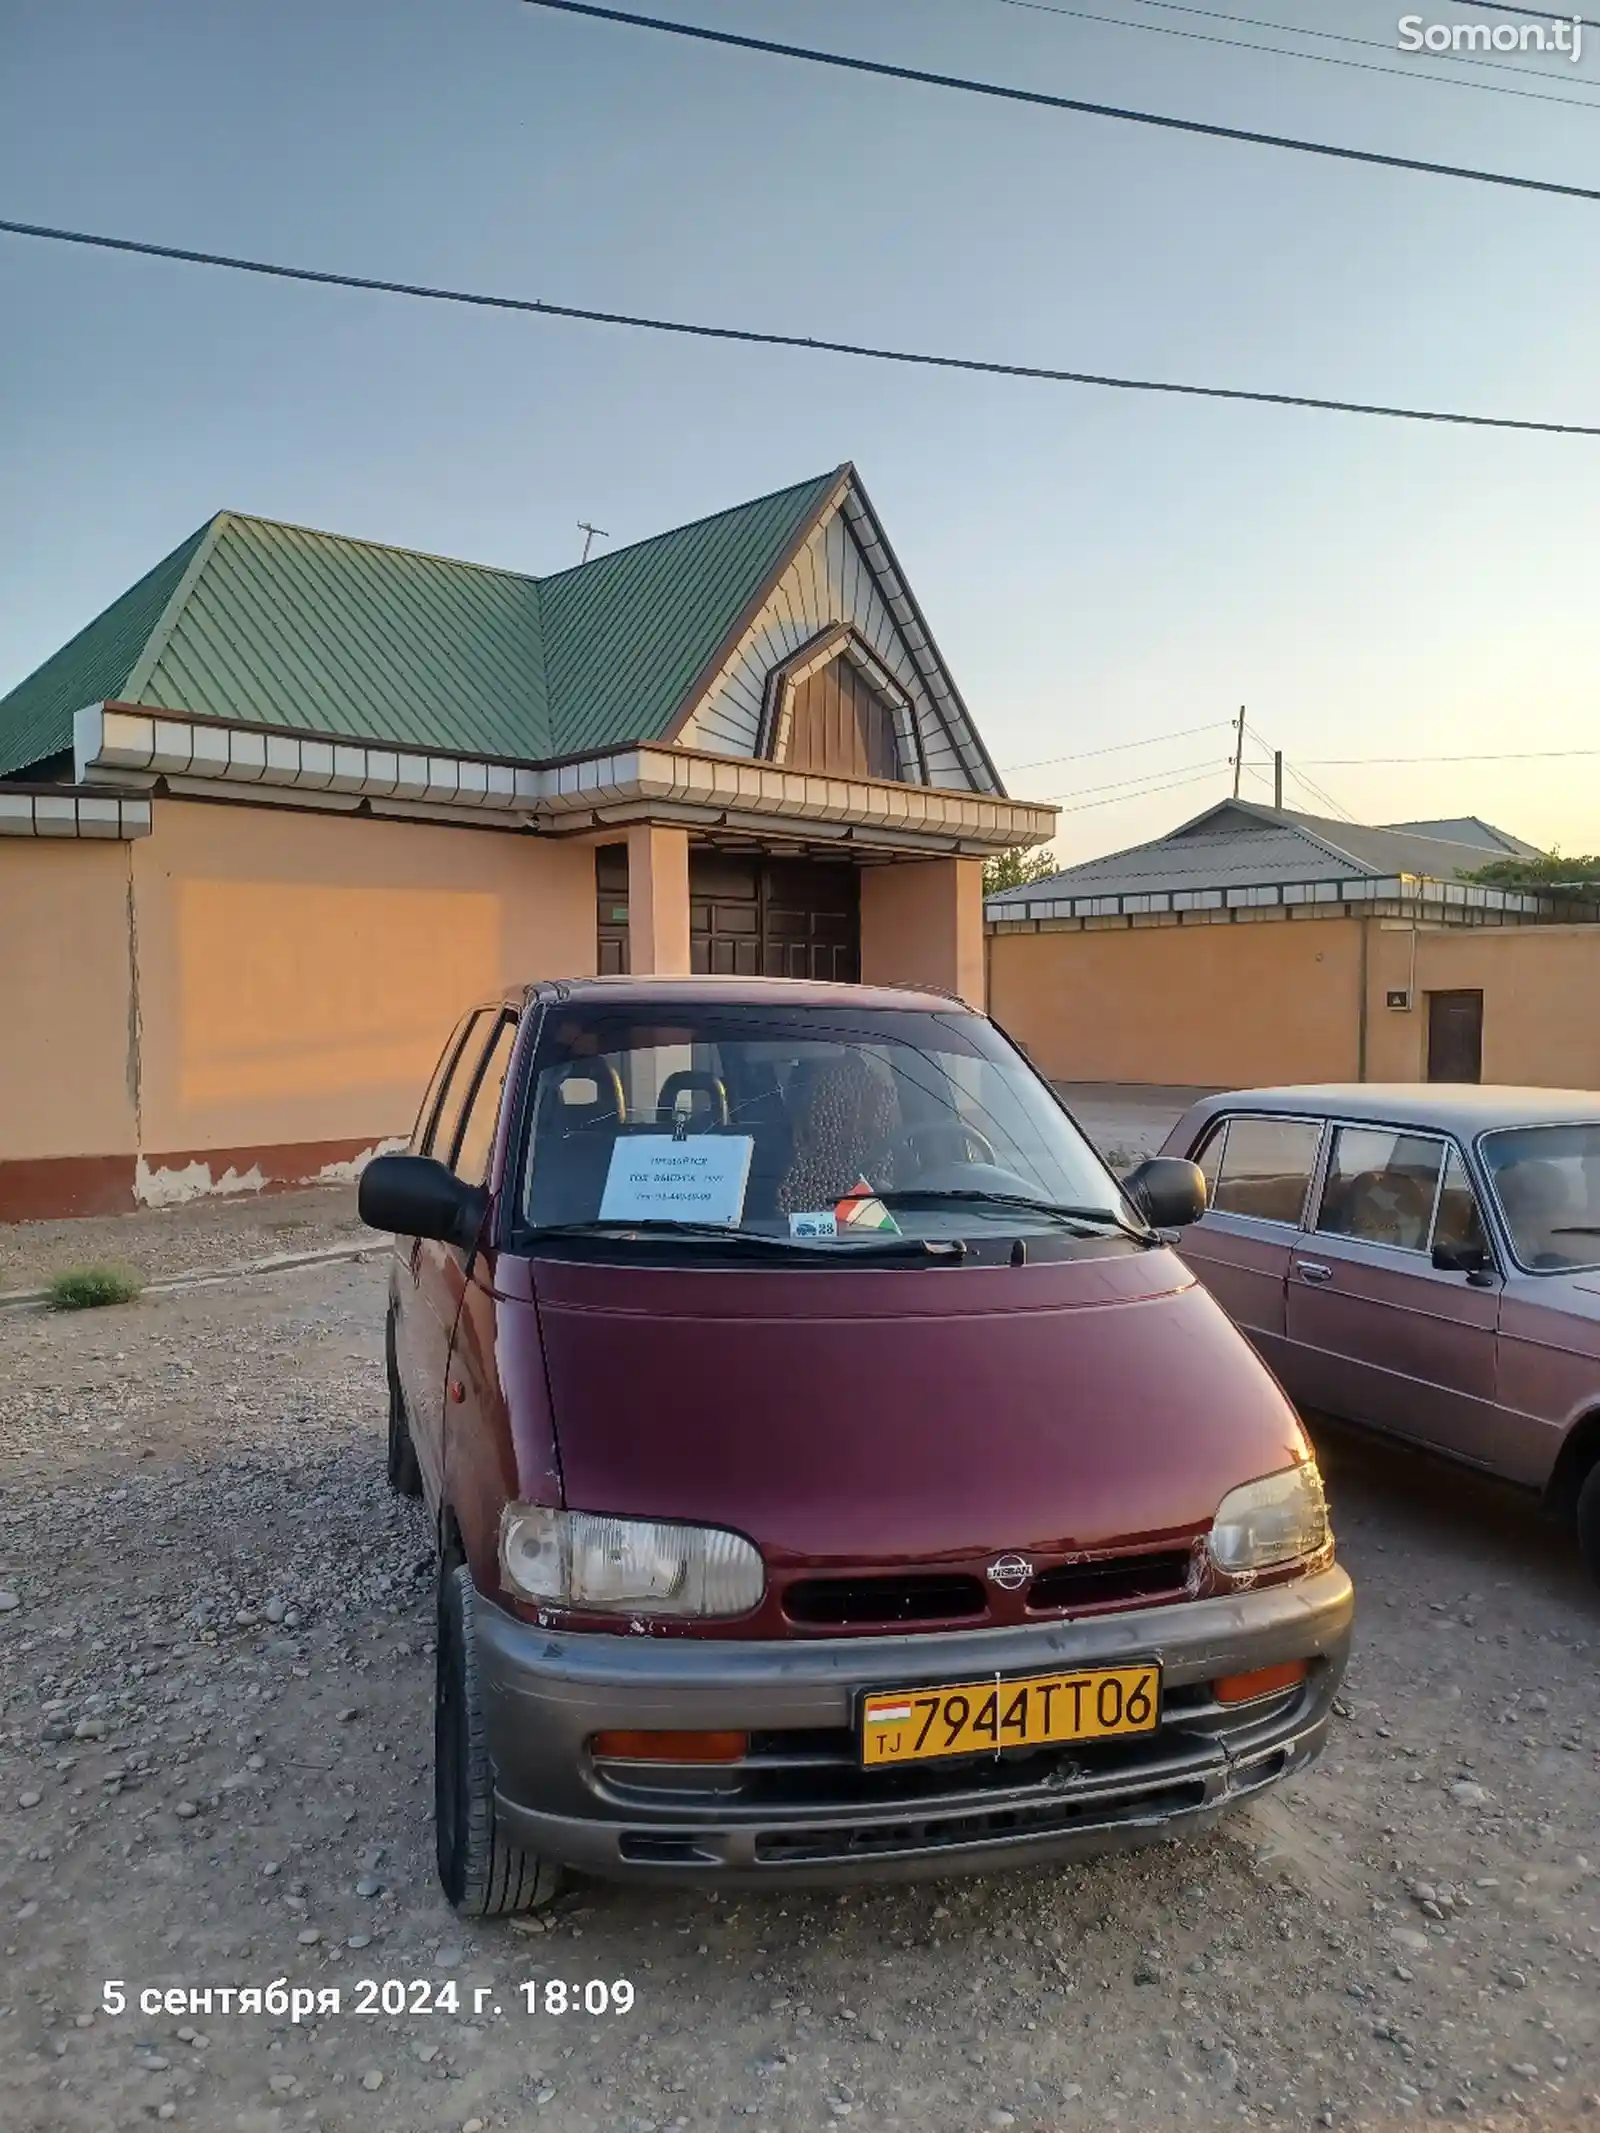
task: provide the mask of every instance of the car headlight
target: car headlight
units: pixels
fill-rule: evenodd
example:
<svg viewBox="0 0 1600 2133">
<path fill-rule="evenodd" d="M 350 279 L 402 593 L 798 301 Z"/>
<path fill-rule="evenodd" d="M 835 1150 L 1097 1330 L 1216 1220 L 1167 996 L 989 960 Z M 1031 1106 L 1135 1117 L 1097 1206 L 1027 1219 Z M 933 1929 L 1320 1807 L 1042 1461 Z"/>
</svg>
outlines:
<svg viewBox="0 0 1600 2133">
<path fill-rule="evenodd" d="M 721 1529 L 510 1504 L 501 1516 L 500 1563 L 507 1587 L 531 1601 L 573 1609 L 701 1617 L 738 1616 L 757 1606 L 765 1587 L 765 1566 L 757 1549 L 740 1534 Z"/>
<path fill-rule="evenodd" d="M 1219 1505 L 1208 1542 L 1211 1559 L 1220 1570 L 1233 1575 L 1263 1570 L 1316 1554 L 1329 1543 L 1330 1529 L 1322 1481 L 1316 1462 L 1310 1459 L 1232 1490 Z"/>
</svg>

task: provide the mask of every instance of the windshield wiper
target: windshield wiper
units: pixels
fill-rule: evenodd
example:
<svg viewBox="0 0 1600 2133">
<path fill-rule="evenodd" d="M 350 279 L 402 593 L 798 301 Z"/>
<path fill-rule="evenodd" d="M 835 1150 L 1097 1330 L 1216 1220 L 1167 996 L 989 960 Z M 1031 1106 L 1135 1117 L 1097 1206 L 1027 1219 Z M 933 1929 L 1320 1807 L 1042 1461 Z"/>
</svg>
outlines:
<svg viewBox="0 0 1600 2133">
<path fill-rule="evenodd" d="M 875 1195 L 886 1207 L 910 1207 L 957 1203 L 984 1204 L 1054 1218 L 1066 1224 L 1085 1223 L 1101 1228 L 1114 1228 L 1145 1245 L 1159 1240 L 1156 1232 L 1148 1227 L 1136 1227 L 1112 1210 L 1060 1204 L 1024 1195 L 978 1189 L 935 1190 L 911 1188 L 881 1191 Z"/>
<path fill-rule="evenodd" d="M 605 1218 L 538 1225 L 523 1233 L 533 1243 L 555 1240 L 629 1238 L 641 1241 L 678 1240 L 707 1241 L 763 1255 L 795 1256 L 836 1261 L 865 1257 L 946 1260 L 963 1256 L 966 1248 L 953 1240 L 926 1240 L 900 1235 L 865 1237 L 840 1246 L 754 1232 L 717 1224 L 669 1218 Z"/>
<path fill-rule="evenodd" d="M 1581 1225 L 1562 1225 L 1552 1228 L 1548 1234 L 1555 1235 L 1569 1234 L 1589 1236 L 1600 1235 L 1600 1225 L 1590 1224 Z"/>
</svg>

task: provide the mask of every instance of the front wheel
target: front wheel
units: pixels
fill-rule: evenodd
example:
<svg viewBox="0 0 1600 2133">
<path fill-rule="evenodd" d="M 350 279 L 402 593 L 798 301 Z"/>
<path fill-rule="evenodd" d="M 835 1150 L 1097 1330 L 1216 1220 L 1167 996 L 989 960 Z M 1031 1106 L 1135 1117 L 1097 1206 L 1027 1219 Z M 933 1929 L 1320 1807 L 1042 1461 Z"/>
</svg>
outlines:
<svg viewBox="0 0 1600 2133">
<path fill-rule="evenodd" d="M 1576 1512 L 1576 1521 L 1580 1552 L 1592 1578 L 1600 1584 L 1600 1460 L 1590 1470 L 1579 1493 Z"/>
<path fill-rule="evenodd" d="M 464 1917 L 491 1917 L 532 1911 L 550 1902 L 559 1887 L 559 1869 L 511 1842 L 496 1823 L 493 1766 L 487 1753 L 474 1625 L 474 1589 L 467 1565 L 442 1572 L 439 1594 L 436 1676 L 435 1751 L 435 1801 L 437 1860 L 440 1881 L 449 1902 Z"/>
</svg>

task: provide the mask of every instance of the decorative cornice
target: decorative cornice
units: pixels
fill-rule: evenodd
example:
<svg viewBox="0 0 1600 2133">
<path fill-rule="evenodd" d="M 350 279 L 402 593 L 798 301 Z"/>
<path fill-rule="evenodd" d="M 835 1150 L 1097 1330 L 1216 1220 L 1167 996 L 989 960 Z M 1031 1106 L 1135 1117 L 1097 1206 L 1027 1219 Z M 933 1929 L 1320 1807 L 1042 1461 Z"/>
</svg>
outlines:
<svg viewBox="0 0 1600 2133">
<path fill-rule="evenodd" d="M 981 855 L 1045 841 L 1054 831 L 1056 808 L 969 791 L 816 774 L 753 759 L 716 756 L 653 743 L 539 764 L 426 754 L 204 718 L 105 704 L 77 713 L 73 735 L 79 782 L 165 783 L 169 791 L 347 808 L 567 836 L 644 821 L 677 822 L 707 830 L 744 829 L 800 841 L 907 853 Z"/>
<path fill-rule="evenodd" d="M 62 785 L 0 783 L 0 836 L 127 841 L 151 834 L 151 802 L 146 795 L 99 788 L 89 792 Z"/>
</svg>

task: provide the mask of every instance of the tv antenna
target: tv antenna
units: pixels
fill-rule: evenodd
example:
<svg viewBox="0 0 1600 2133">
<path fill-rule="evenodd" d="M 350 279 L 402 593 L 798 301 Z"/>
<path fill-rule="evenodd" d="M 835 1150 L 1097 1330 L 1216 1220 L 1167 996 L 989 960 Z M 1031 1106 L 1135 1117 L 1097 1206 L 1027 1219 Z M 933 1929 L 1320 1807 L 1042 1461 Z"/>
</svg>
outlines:
<svg viewBox="0 0 1600 2133">
<path fill-rule="evenodd" d="M 578 522 L 578 529 L 586 536 L 580 561 L 585 563 L 589 559 L 592 543 L 596 538 L 603 539 L 611 537 L 607 531 L 587 522 Z"/>
</svg>

